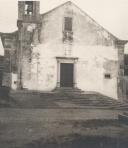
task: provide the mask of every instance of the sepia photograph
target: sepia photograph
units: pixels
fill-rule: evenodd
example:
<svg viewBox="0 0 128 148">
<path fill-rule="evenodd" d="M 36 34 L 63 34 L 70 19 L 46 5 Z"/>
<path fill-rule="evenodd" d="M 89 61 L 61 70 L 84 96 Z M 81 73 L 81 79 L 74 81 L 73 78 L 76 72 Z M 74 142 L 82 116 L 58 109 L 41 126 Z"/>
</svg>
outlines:
<svg viewBox="0 0 128 148">
<path fill-rule="evenodd" d="M 128 0 L 39 0 L 0 0 L 0 148 L 128 148 Z"/>
</svg>

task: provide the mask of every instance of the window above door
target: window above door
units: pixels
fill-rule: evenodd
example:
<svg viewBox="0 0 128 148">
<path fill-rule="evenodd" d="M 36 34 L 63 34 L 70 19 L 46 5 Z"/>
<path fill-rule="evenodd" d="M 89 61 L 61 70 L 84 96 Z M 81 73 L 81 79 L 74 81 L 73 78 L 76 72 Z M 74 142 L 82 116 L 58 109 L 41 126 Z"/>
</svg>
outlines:
<svg viewBox="0 0 128 148">
<path fill-rule="evenodd" d="M 73 28 L 72 30 L 73 26 L 72 28 L 73 22 L 72 24 L 73 20 L 72 17 L 64 17 L 64 26 L 63 37 L 63 41 L 73 41 L 73 30 L 72 32 Z"/>
<path fill-rule="evenodd" d="M 68 32 L 72 31 L 72 17 L 65 17 L 64 22 L 65 23 L 64 26 L 64 31 L 70 31 Z"/>
</svg>

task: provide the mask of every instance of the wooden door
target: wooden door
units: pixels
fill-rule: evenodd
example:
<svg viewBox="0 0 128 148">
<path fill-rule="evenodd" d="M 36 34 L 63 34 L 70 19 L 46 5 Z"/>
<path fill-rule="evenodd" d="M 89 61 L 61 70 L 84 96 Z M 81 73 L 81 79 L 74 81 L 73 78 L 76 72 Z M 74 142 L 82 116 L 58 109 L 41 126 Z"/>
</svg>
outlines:
<svg viewBox="0 0 128 148">
<path fill-rule="evenodd" d="M 74 65 L 70 63 L 61 63 L 60 66 L 60 87 L 73 87 L 73 77 Z"/>
</svg>

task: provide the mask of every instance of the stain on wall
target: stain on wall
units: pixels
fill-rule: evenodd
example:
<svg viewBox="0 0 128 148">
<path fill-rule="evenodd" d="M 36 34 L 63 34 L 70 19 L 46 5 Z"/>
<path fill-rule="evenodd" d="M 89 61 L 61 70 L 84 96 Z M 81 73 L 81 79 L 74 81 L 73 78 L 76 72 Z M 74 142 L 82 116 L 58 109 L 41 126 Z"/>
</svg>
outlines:
<svg viewBox="0 0 128 148">
<path fill-rule="evenodd" d="M 66 3 L 66 4 L 53 10 L 48 13 L 42 15 L 42 25 L 40 29 L 41 30 L 40 35 L 40 43 L 38 37 L 38 32 L 34 27 L 33 31 L 35 34 L 32 39 L 33 49 L 31 55 L 40 54 L 39 58 L 32 56 L 31 62 L 26 61 L 29 68 L 24 68 L 23 77 L 23 83 L 26 88 L 31 89 L 47 90 L 51 91 L 56 87 L 57 83 L 57 64 L 56 57 L 78 57 L 76 80 L 77 86 L 79 88 L 86 91 L 96 91 L 117 99 L 118 98 L 117 93 L 118 84 L 117 86 L 118 66 L 118 49 L 116 43 L 117 38 L 112 35 L 108 32 L 82 11 L 73 4 L 71 3 Z M 73 41 L 63 42 L 64 21 L 64 17 L 73 17 Z M 106 80 L 104 76 L 106 74 L 110 74 L 111 78 Z M 27 29 L 30 24 L 25 24 L 25 26 Z M 33 82 L 38 85 L 33 86 Z M 28 76 L 31 74 L 31 77 Z"/>
<path fill-rule="evenodd" d="M 56 58 L 61 57 L 70 59 L 71 58 L 78 58 L 78 61 L 76 63 L 76 75 L 75 79 L 77 87 L 85 91 L 96 91 L 103 94 L 117 99 L 123 95 L 119 96 L 118 92 L 119 82 L 119 76 L 123 76 L 123 58 L 123 50 L 125 42 L 119 43 L 118 39 L 98 24 L 90 17 L 84 12 L 71 2 L 68 2 L 44 14 L 40 15 L 39 12 L 35 11 L 35 18 L 31 18 L 27 19 L 22 16 L 24 4 L 20 1 L 19 14 L 19 21 L 22 20 L 19 26 L 19 42 L 23 41 L 22 42 L 22 57 L 20 62 L 22 63 L 22 79 L 23 87 L 27 89 L 34 90 L 51 91 L 57 87 L 58 71 L 57 62 Z M 72 31 L 67 33 L 64 29 L 64 17 L 72 17 Z M 110 79 L 106 79 L 104 74 L 110 74 Z M 19 48 L 17 48 L 18 55 L 21 56 L 21 52 Z M 64 41 L 65 35 L 69 38 Z M 71 36 L 73 40 L 68 40 Z M 20 25 L 22 26 L 22 30 L 20 29 Z M 37 7 L 39 9 L 39 2 Z"/>
</svg>

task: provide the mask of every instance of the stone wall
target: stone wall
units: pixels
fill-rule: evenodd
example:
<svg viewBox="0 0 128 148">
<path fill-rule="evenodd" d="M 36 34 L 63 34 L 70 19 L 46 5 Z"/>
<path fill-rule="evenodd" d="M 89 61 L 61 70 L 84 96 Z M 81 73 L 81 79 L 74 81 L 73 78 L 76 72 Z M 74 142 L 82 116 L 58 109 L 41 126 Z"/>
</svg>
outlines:
<svg viewBox="0 0 128 148">
<path fill-rule="evenodd" d="M 120 49 L 116 45 L 117 38 L 112 35 L 98 24 L 86 14 L 78 8 L 72 3 L 69 2 L 43 15 L 42 16 L 42 26 L 40 36 L 37 31 L 33 37 L 31 49 L 31 59 L 30 61 L 26 55 L 29 55 L 29 48 L 24 51 L 23 58 L 23 68 L 22 72 L 23 72 L 22 80 L 24 88 L 38 90 L 46 91 L 50 91 L 56 88 L 57 84 L 57 77 L 58 72 L 57 63 L 56 57 L 64 57 L 73 58 L 77 57 L 78 59 L 76 66 L 76 86 L 81 89 L 85 91 L 95 91 L 111 97 L 117 99 L 118 99 L 118 86 L 119 62 L 119 53 L 118 55 Z M 64 26 L 64 17 L 73 17 L 73 40 L 64 42 L 63 38 Z M 111 77 L 105 77 L 105 75 L 109 75 Z"/>
<path fill-rule="evenodd" d="M 3 78 L 2 82 L 3 80 L 2 85 L 4 86 L 11 87 L 11 78 L 12 80 L 11 73 L 12 73 L 16 74 L 17 72 L 17 32 L 13 32 L 15 33 L 1 33 L 1 36 L 4 49 L 4 57 L 3 66 L 4 64 L 3 69 Z"/>
</svg>

